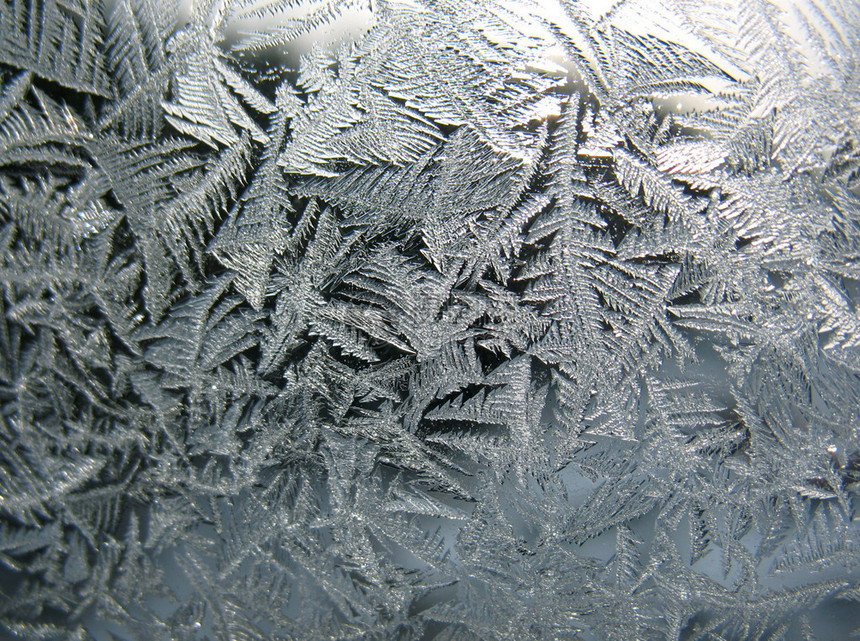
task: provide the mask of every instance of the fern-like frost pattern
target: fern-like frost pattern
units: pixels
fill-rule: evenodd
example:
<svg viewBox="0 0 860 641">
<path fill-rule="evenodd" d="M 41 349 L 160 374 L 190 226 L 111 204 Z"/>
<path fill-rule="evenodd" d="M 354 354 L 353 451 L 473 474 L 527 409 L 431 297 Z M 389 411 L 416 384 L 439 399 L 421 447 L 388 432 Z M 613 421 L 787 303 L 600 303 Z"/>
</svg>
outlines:
<svg viewBox="0 0 860 641">
<path fill-rule="evenodd" d="M 860 634 L 860 531 L 854 510 L 860 472 L 860 4 L 839 0 L 610 1 L 541 0 L 0 0 L 0 637 L 14 639 L 650 640 L 831 639 Z"/>
</svg>

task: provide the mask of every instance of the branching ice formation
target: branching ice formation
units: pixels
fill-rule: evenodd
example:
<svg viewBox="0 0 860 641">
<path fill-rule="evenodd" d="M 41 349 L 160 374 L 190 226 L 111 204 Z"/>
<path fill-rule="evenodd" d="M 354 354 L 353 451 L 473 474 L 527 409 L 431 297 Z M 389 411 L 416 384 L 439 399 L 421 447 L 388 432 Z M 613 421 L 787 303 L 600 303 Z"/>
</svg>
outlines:
<svg viewBox="0 0 860 641">
<path fill-rule="evenodd" d="M 560 0 L 193 0 L 2 0 L 0 18 L 0 637 L 16 639 L 488 639 L 824 639 L 823 612 L 855 612 L 838 623 L 843 635 L 858 627 L 860 436 L 860 5 L 850 0 L 640 0 L 583 3 Z"/>
</svg>

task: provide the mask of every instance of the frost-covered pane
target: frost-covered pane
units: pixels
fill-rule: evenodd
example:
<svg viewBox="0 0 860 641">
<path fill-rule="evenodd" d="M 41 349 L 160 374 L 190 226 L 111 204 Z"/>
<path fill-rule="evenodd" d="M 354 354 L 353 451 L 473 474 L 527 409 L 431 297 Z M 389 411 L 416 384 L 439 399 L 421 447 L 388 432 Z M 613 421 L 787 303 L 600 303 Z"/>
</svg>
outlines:
<svg viewBox="0 0 860 641">
<path fill-rule="evenodd" d="M 854 505 L 860 485 L 860 4 L 836 0 L 191 0 L 3 0 L 0 14 L 0 637 L 14 639 L 656 640 L 843 639 L 860 629 L 860 553 Z"/>
</svg>

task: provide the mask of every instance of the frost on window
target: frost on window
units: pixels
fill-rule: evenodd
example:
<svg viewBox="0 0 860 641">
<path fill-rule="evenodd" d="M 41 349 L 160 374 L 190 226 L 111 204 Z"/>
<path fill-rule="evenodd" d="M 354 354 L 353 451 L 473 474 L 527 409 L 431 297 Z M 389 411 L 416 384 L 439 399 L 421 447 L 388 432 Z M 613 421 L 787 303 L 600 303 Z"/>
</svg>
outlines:
<svg viewBox="0 0 860 641">
<path fill-rule="evenodd" d="M 860 533 L 855 514 L 860 475 L 860 5 L 851 0 L 194 0 L 0 0 L 0 637 L 9 639 L 184 640 L 654 640 L 845 639 L 860 628 Z"/>
</svg>

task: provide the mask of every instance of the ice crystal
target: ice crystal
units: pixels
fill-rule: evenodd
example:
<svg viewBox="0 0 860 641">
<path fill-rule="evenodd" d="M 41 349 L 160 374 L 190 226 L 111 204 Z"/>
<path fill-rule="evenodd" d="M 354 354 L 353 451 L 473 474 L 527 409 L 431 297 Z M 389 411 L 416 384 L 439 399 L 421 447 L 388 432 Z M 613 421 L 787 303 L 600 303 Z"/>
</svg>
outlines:
<svg viewBox="0 0 860 641">
<path fill-rule="evenodd" d="M 855 508 L 860 472 L 860 4 L 837 0 L 628 0 L 614 3 L 536 0 L 2 0 L 0 12 L 0 637 L 16 639 L 594 639 L 803 639 L 844 637 L 860 626 L 860 553 Z"/>
</svg>

